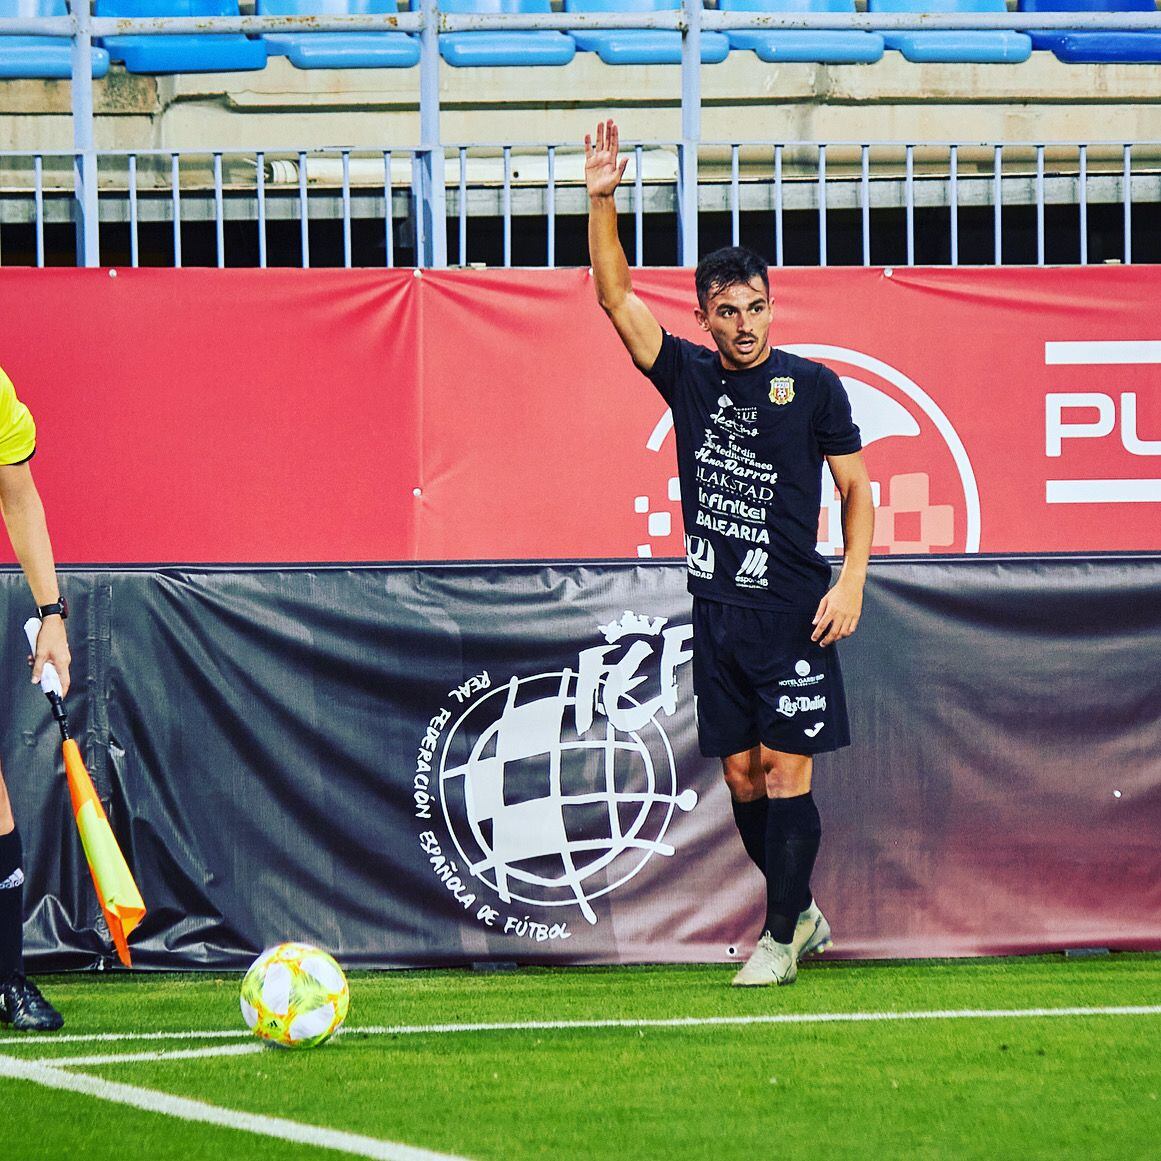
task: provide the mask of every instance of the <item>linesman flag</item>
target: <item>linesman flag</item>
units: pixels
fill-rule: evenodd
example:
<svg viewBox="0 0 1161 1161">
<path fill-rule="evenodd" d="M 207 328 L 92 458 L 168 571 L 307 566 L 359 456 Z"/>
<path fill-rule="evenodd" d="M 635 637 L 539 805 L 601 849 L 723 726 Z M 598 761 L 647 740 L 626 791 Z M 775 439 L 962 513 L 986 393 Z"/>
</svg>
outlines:
<svg viewBox="0 0 1161 1161">
<path fill-rule="evenodd" d="M 76 822 L 98 899 L 121 962 L 126 967 L 132 966 L 127 939 L 146 914 L 146 909 L 133 877 L 117 842 L 75 741 L 71 737 L 58 674 L 51 663 L 46 663 L 40 684 L 52 707 L 52 712 L 60 730 L 66 775 Z M 25 631 L 34 652 L 41 621 L 32 617 L 25 624 Z"/>
</svg>

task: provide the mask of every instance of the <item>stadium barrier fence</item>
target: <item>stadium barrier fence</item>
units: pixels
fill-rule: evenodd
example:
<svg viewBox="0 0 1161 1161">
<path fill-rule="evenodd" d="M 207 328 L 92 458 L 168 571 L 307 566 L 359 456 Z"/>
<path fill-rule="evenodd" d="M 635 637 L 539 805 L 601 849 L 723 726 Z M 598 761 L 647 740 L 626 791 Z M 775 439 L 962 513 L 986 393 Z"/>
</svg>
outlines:
<svg viewBox="0 0 1161 1161">
<path fill-rule="evenodd" d="M 917 264 L 917 213 L 940 210 L 940 221 L 925 234 L 930 252 L 933 230 L 940 232 L 938 264 L 961 265 L 961 213 L 990 209 L 991 245 L 966 261 L 1013 262 L 1005 247 L 1005 214 L 1028 206 L 1035 214 L 1032 254 L 1016 260 L 1043 266 L 1065 248 L 1072 263 L 1090 263 L 1090 206 L 1121 206 L 1116 261 L 1134 262 L 1134 209 L 1161 205 L 1161 140 L 1126 142 L 715 142 L 699 142 L 697 212 L 728 217 L 730 245 L 742 241 L 742 214 L 769 242 L 774 265 L 787 265 L 788 214 L 815 217 L 812 265 L 830 265 L 834 214 L 857 214 L 857 253 L 842 260 L 868 266 L 884 262 L 872 216 L 879 210 L 902 210 L 902 252 L 888 260 L 901 265 Z M 169 265 L 183 266 L 183 226 L 213 225 L 211 264 L 268 264 L 268 223 L 293 221 L 298 227 L 297 265 L 311 267 L 311 222 L 338 222 L 342 244 L 322 265 L 365 266 L 423 265 L 425 215 L 417 200 L 416 183 L 424 168 L 421 151 L 411 148 L 372 151 L 351 148 L 247 151 L 208 148 L 192 150 L 92 151 L 98 250 L 118 254 L 111 264 L 142 265 L 140 230 L 145 224 L 169 226 Z M 558 223 L 586 213 L 582 154 L 573 142 L 445 144 L 434 152 L 445 186 L 443 227 L 455 266 L 473 264 L 473 227 L 486 218 L 499 222 L 499 247 L 490 264 L 557 266 Z M 0 265 L 47 265 L 46 228 L 74 222 L 76 211 L 73 154 L 1 151 L 0 227 L 31 226 L 30 245 L 5 248 L 0 233 Z M 659 264 L 647 250 L 647 220 L 680 212 L 680 141 L 626 142 L 633 160 L 618 202 L 633 226 L 628 258 L 635 267 Z M 545 247 L 530 260 L 514 260 L 513 226 L 533 216 L 545 222 Z M 226 223 L 253 223 L 251 259 L 227 253 Z M 1051 208 L 1075 208 L 1075 224 L 1049 224 Z M 352 241 L 355 226 L 378 239 L 372 254 Z M 128 247 L 112 247 L 106 236 L 111 227 L 124 227 Z"/>
</svg>

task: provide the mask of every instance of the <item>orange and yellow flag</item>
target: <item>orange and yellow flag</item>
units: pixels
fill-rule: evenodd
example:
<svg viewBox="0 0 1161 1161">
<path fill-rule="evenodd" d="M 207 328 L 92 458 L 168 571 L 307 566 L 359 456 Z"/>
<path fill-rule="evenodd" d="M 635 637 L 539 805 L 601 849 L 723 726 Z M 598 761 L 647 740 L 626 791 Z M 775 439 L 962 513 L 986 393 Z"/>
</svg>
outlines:
<svg viewBox="0 0 1161 1161">
<path fill-rule="evenodd" d="M 78 830 L 100 904 L 120 959 L 126 967 L 132 966 L 127 939 L 147 912 L 131 872 L 117 842 L 75 741 L 68 737 L 62 744 L 67 779 Z"/>
</svg>

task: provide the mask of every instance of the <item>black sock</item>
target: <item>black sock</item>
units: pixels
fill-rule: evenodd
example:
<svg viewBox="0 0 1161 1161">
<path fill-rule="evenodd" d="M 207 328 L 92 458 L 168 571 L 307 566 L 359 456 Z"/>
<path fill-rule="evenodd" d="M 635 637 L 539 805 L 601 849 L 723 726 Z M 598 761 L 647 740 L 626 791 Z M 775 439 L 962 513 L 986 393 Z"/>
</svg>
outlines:
<svg viewBox="0 0 1161 1161">
<path fill-rule="evenodd" d="M 767 816 L 768 799 L 764 796 L 750 802 L 741 802 L 732 798 L 733 816 L 747 854 L 763 874 L 765 873 Z"/>
<path fill-rule="evenodd" d="M 767 904 L 766 928 L 776 942 L 789 944 L 800 912 L 810 905 L 811 897 L 810 880 L 821 837 L 820 819 L 811 792 L 791 798 L 769 800 L 766 837 L 766 852 Z"/>
<path fill-rule="evenodd" d="M 19 831 L 15 829 L 8 834 L 0 835 L 0 978 L 23 972 L 23 889 L 24 875 L 22 867 L 23 857 Z"/>
</svg>

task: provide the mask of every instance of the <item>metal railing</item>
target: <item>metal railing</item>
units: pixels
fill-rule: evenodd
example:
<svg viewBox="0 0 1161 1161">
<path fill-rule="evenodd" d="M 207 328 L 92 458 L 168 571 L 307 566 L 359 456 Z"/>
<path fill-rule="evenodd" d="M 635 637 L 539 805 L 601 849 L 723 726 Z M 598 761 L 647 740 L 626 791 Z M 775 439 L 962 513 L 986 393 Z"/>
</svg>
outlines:
<svg viewBox="0 0 1161 1161">
<path fill-rule="evenodd" d="M 1134 206 L 1161 206 L 1161 141 L 1085 143 L 981 143 L 948 141 L 920 145 L 889 142 L 816 143 L 699 142 L 696 213 L 728 221 L 730 242 L 740 242 L 742 214 L 747 215 L 747 238 L 765 237 L 775 264 L 786 264 L 791 215 L 798 233 L 813 230 L 817 242 L 814 263 L 828 265 L 836 218 L 843 214 L 845 232 L 856 231 L 861 264 L 915 264 L 923 214 L 927 253 L 936 228 L 941 260 L 953 266 L 961 263 L 961 222 L 965 215 L 990 216 L 992 248 L 968 260 L 1004 263 L 1005 219 L 1025 207 L 1034 212 L 1034 262 L 1041 265 L 1062 248 L 1059 236 L 1049 238 L 1046 219 L 1053 206 L 1077 208 L 1070 260 L 1090 262 L 1089 206 L 1120 208 L 1118 251 L 1099 258 L 1133 262 Z M 247 151 L 232 150 L 93 152 L 96 193 L 93 221 L 121 232 L 124 265 L 142 264 L 141 231 L 167 231 L 171 265 L 183 265 L 183 229 L 212 230 L 211 264 L 227 265 L 227 224 L 244 236 L 255 265 L 267 266 L 270 229 L 297 231 L 297 265 L 312 266 L 312 231 L 327 226 L 339 234 L 337 265 L 397 265 L 402 234 L 410 261 L 422 257 L 422 214 L 416 200 L 416 175 L 424 163 L 417 150 L 341 150 Z M 499 243 L 492 264 L 514 265 L 514 223 L 536 217 L 545 224 L 545 245 L 535 264 L 556 266 L 561 222 L 582 219 L 587 210 L 582 153 L 574 143 L 520 145 L 478 143 L 442 146 L 431 154 L 447 187 L 443 228 L 461 265 L 472 263 L 476 233 L 485 219 L 498 223 Z M 70 154 L 0 153 L 0 226 L 32 226 L 36 265 L 46 265 L 45 231 L 73 220 L 75 205 Z M 637 266 L 658 259 L 646 251 L 647 217 L 674 214 L 681 202 L 680 142 L 625 142 L 632 160 L 619 196 L 619 210 L 631 223 L 630 261 Z M 872 217 L 885 210 L 902 211 L 902 233 L 894 254 L 884 256 L 882 230 L 872 229 Z"/>
<path fill-rule="evenodd" d="M 69 17 L 0 19 L 0 35 L 44 35 L 71 40 L 73 141 L 71 195 L 78 265 L 100 265 L 101 164 L 122 163 L 129 175 L 124 198 L 134 240 L 141 202 L 135 175 L 140 159 L 156 157 L 147 151 L 113 154 L 95 149 L 91 47 L 94 37 L 191 33 L 215 34 L 392 30 L 418 34 L 421 51 L 419 68 L 419 140 L 414 146 L 386 151 L 388 171 L 383 193 L 386 256 L 393 261 L 392 224 L 399 192 L 390 178 L 391 157 L 409 159 L 409 202 L 416 265 L 440 267 L 448 263 L 448 160 L 465 158 L 473 146 L 449 146 L 440 139 L 439 33 L 497 29 L 669 29 L 682 33 L 681 139 L 671 144 L 676 161 L 671 197 L 678 224 L 678 262 L 689 266 L 697 260 L 699 202 L 712 192 L 698 166 L 707 153 L 731 149 L 730 212 L 736 224 L 744 184 L 736 169 L 743 143 L 716 144 L 701 140 L 700 38 L 702 31 L 754 28 L 894 30 L 1020 29 L 1161 29 L 1161 13 L 1017 13 L 995 14 L 746 13 L 703 10 L 701 0 L 684 0 L 682 9 L 649 13 L 467 15 L 440 12 L 436 0 L 423 0 L 419 11 L 357 16 L 175 18 L 124 19 L 92 17 L 89 0 L 73 0 Z M 814 144 L 817 172 L 814 179 L 821 263 L 827 261 L 827 212 L 834 196 L 862 198 L 864 260 L 869 261 L 870 149 L 893 148 L 904 151 L 902 204 L 907 213 L 908 261 L 914 257 L 914 214 L 920 190 L 945 189 L 950 213 L 951 262 L 958 262 L 957 221 L 961 195 L 980 184 L 961 177 L 958 166 L 965 143 L 946 142 L 942 145 L 898 143 Z M 1024 146 L 1006 143 L 982 146 L 994 152 L 995 262 L 1002 261 L 1001 217 L 1007 185 L 1030 178 L 1004 173 L 1004 155 L 1023 149 L 1034 150 L 1039 260 L 1044 261 L 1043 216 L 1048 182 L 1044 158 L 1056 146 L 1042 141 Z M 746 180 L 746 197 L 771 198 L 778 258 L 782 260 L 783 216 L 789 199 L 809 197 L 801 178 L 784 173 L 787 151 L 801 149 L 801 143 L 755 145 L 771 151 L 772 175 Z M 1153 201 L 1154 175 L 1133 173 L 1133 153 L 1156 153 L 1155 142 L 1111 142 L 1104 146 L 1122 151 L 1120 182 L 1124 211 L 1123 261 L 1132 261 L 1132 206 L 1136 189 Z M 1081 211 L 1081 261 L 1087 261 L 1086 214 L 1093 143 L 1064 144 L 1077 153 L 1076 191 Z M 225 262 L 223 228 L 228 200 L 222 175 L 227 150 L 199 150 L 212 159 L 219 260 Z M 28 155 L 32 165 L 38 261 L 44 261 L 45 155 Z M 303 264 L 309 264 L 309 168 L 317 151 L 302 151 L 299 195 Z M 181 262 L 181 154 L 169 152 L 175 260 Z M 915 173 L 916 152 L 932 148 L 947 149 L 948 169 L 941 183 Z M 461 163 L 452 208 L 458 228 L 460 261 L 465 260 L 468 183 Z M 863 169 L 857 179 L 829 177 L 826 160 L 844 149 L 860 150 Z M 263 259 L 266 215 L 265 156 L 254 154 L 254 199 Z M 342 201 L 346 257 L 350 261 L 351 186 L 348 170 L 356 150 L 335 150 L 344 169 Z M 550 221 L 555 217 L 558 185 L 551 170 L 564 145 L 542 145 L 549 167 L 543 188 Z M 640 240 L 644 195 L 639 178 L 631 194 Z M 510 233 L 511 205 L 507 201 L 501 215 Z M 554 231 L 550 226 L 547 260 L 552 265 Z M 504 179 L 504 198 L 511 197 L 511 182 Z M 0 155 L 5 164 L 23 155 Z M 1107 184 L 1105 173 L 1093 177 Z"/>
</svg>

